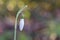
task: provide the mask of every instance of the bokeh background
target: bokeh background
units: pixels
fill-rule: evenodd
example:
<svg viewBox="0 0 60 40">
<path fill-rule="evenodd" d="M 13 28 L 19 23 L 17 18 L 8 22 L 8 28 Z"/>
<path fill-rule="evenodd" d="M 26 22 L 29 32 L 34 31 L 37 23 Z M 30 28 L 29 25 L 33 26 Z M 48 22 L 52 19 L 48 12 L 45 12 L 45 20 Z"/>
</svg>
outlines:
<svg viewBox="0 0 60 40">
<path fill-rule="evenodd" d="M 14 28 L 16 15 L 18 11 L 26 5 L 28 5 L 28 8 L 27 8 L 23 11 L 24 15 L 25 23 L 24 28 L 22 32 L 19 30 L 19 21 L 21 16 L 19 16 L 18 20 L 18 22 L 17 26 L 18 24 L 17 29 L 17 40 L 60 40 L 60 0 L 0 0 L 0 40 L 13 40 L 14 38 Z"/>
</svg>

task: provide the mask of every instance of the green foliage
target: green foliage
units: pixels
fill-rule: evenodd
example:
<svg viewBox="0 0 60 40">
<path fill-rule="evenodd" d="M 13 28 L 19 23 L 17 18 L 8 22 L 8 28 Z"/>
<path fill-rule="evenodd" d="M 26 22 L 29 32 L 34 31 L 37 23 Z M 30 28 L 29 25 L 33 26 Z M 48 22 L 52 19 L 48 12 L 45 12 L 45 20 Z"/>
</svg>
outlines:
<svg viewBox="0 0 60 40">
<path fill-rule="evenodd" d="M 19 40 L 31 40 L 31 38 L 23 32 L 19 32 L 18 39 Z"/>
<path fill-rule="evenodd" d="M 11 38 L 12 34 L 12 32 L 8 31 L 10 32 L 5 32 L 1 35 L 0 36 L 0 40 L 7 40 Z"/>
<path fill-rule="evenodd" d="M 30 19 L 30 13 L 27 9 L 24 13 L 24 17 Z"/>
</svg>

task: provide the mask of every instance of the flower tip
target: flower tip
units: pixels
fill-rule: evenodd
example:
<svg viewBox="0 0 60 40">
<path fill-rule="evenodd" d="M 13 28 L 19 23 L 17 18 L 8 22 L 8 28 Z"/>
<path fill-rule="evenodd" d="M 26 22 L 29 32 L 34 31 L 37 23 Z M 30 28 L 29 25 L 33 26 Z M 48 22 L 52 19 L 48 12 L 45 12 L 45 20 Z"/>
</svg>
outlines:
<svg viewBox="0 0 60 40">
<path fill-rule="evenodd" d="M 20 31 L 23 31 L 23 29 L 20 29 Z"/>
</svg>

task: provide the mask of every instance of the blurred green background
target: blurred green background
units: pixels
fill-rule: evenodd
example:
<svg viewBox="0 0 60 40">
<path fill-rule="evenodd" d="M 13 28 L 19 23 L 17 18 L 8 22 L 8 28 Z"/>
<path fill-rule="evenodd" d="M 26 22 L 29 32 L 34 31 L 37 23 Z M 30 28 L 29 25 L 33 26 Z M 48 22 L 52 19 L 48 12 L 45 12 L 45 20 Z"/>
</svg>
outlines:
<svg viewBox="0 0 60 40">
<path fill-rule="evenodd" d="M 15 18 L 18 11 L 19 10 L 22 8 L 26 5 L 28 5 L 28 8 L 23 11 L 25 20 L 25 24 L 24 29 L 21 33 L 19 29 L 19 25 L 20 15 L 18 19 L 17 33 L 17 40 L 56 40 L 54 39 L 59 40 L 60 40 L 59 37 L 60 39 L 60 0 L 0 0 L 0 40 L 13 40 L 14 36 L 13 38 L 14 34 L 14 30 Z"/>
</svg>

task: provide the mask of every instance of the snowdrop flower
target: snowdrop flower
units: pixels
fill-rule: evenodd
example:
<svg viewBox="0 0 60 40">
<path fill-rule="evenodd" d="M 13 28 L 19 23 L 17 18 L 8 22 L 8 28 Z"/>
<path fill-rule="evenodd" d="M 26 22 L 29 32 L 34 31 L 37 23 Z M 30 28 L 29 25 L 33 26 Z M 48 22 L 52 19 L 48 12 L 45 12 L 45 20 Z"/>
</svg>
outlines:
<svg viewBox="0 0 60 40">
<path fill-rule="evenodd" d="M 19 23 L 19 27 L 20 31 L 22 31 L 24 27 L 24 15 L 23 12 Z"/>
<path fill-rule="evenodd" d="M 27 6 L 28 5 L 24 6 L 21 10 L 18 11 L 16 15 L 15 24 L 14 35 L 14 40 L 16 40 L 16 34 L 17 30 L 16 32 L 17 28 L 17 24 L 18 16 L 23 12 L 21 11 L 25 11 L 24 10 Z M 19 26 L 20 31 L 22 31 L 24 26 L 24 19 L 24 15 L 22 15 L 23 18 L 20 19 Z"/>
<path fill-rule="evenodd" d="M 24 18 L 21 18 L 19 23 L 19 27 L 20 31 L 22 31 L 24 27 Z"/>
</svg>

